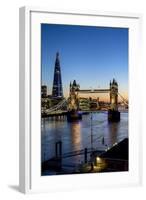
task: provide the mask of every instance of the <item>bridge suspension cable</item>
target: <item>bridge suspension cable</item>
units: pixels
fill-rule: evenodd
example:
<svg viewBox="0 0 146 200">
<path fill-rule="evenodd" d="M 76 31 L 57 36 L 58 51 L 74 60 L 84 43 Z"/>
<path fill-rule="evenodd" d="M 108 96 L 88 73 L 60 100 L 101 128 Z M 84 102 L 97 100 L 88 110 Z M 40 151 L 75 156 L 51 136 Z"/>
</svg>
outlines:
<svg viewBox="0 0 146 200">
<path fill-rule="evenodd" d="M 63 100 L 56 105 L 51 108 L 46 110 L 46 111 L 48 114 L 58 110 L 62 108 L 67 102 L 67 100 L 65 99 Z"/>
<path fill-rule="evenodd" d="M 118 94 L 119 96 L 122 100 L 125 105 L 128 106 L 127 100 L 119 93 Z"/>
</svg>

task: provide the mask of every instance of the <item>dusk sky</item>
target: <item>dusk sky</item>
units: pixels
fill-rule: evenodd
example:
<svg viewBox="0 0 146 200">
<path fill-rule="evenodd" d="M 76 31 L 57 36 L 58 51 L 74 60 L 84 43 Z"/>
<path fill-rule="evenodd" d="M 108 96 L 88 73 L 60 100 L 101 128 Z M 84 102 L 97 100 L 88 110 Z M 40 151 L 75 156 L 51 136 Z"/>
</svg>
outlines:
<svg viewBox="0 0 146 200">
<path fill-rule="evenodd" d="M 52 94 L 52 88 L 54 72 L 54 68 L 56 53 L 58 51 L 60 56 L 60 60 L 62 79 L 63 88 L 64 96 L 68 96 L 69 92 L 69 83 L 75 79 L 80 85 L 80 89 L 86 89 L 109 88 L 109 82 L 114 78 L 116 79 L 119 85 L 119 91 L 123 96 L 127 98 L 128 94 L 128 29 L 124 28 L 97 27 L 89 26 L 63 25 L 47 24 L 41 24 L 41 50 L 42 84 L 46 84 L 48 87 L 48 94 Z M 106 99 L 110 96 L 104 95 L 94 94 L 95 97 L 100 96 L 101 99 Z"/>
</svg>

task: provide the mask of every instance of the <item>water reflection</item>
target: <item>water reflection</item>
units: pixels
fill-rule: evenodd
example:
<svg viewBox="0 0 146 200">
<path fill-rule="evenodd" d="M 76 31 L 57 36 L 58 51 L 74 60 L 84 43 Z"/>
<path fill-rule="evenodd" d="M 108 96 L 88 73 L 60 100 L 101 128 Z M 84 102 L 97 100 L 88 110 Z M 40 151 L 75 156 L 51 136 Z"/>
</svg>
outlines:
<svg viewBox="0 0 146 200">
<path fill-rule="evenodd" d="M 55 154 L 55 143 L 59 141 L 62 141 L 62 152 L 65 153 L 73 151 L 77 151 L 81 149 L 87 148 L 91 148 L 91 119 L 90 114 L 88 115 L 84 115 L 82 120 L 78 122 L 70 123 L 69 124 L 65 118 L 60 120 L 51 120 L 46 118 L 42 119 L 41 134 L 41 145 L 42 161 L 52 158 Z M 108 123 L 107 118 L 107 113 L 105 112 L 100 112 L 96 113 L 93 113 L 92 123 L 93 145 L 94 148 L 104 149 L 108 146 L 105 145 L 111 146 L 116 142 L 118 142 L 128 136 L 128 113 L 121 113 L 121 121 L 118 123 Z M 76 162 L 78 158 L 79 159 L 83 159 L 81 158 L 83 157 L 79 156 L 77 157 L 73 157 L 71 158 L 72 162 Z M 102 141 L 104 136 L 104 146 Z"/>
<path fill-rule="evenodd" d="M 71 137 L 71 142 L 72 148 L 74 151 L 81 150 L 79 149 L 83 147 L 82 146 L 81 142 L 82 138 L 81 135 L 82 137 L 81 130 L 81 123 L 79 122 L 73 122 L 75 123 L 70 123 L 70 127 Z"/>
</svg>

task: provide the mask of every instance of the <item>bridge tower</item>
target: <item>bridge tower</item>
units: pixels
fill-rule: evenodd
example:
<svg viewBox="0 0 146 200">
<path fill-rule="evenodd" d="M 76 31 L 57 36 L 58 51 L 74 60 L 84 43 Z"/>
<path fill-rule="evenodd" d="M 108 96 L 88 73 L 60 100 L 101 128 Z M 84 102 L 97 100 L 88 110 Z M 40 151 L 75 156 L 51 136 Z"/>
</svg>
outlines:
<svg viewBox="0 0 146 200">
<path fill-rule="evenodd" d="M 114 78 L 112 82 L 110 80 L 110 108 L 108 112 L 108 120 L 111 122 L 116 122 L 120 121 L 120 112 L 118 110 L 118 84 L 116 80 Z"/>
<path fill-rule="evenodd" d="M 77 111 L 79 108 L 78 92 L 78 91 L 80 87 L 76 82 L 76 80 L 74 80 L 73 83 L 70 83 L 70 89 L 69 100 L 68 109 L 69 111 L 73 110 Z"/>
<path fill-rule="evenodd" d="M 112 82 L 110 82 L 110 104 L 111 110 L 116 110 L 117 112 L 118 108 L 118 84 L 115 80 L 114 78 Z"/>
<path fill-rule="evenodd" d="M 68 112 L 67 117 L 68 121 L 72 121 L 77 120 L 82 118 L 82 116 L 80 112 L 79 111 L 79 101 L 78 92 L 80 87 L 79 84 L 76 83 L 76 80 L 74 80 L 73 83 L 70 83 L 70 91 L 68 103 Z"/>
</svg>

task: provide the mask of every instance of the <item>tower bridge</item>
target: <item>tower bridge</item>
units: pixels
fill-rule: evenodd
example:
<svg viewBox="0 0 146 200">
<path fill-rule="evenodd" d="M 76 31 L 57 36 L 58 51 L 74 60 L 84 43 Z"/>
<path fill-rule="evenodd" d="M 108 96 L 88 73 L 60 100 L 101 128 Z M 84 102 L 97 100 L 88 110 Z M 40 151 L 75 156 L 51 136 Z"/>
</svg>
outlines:
<svg viewBox="0 0 146 200">
<path fill-rule="evenodd" d="M 78 117 L 79 105 L 79 94 L 82 93 L 109 93 L 110 101 L 110 108 L 108 111 L 108 120 L 111 121 L 120 121 L 120 113 L 118 110 L 118 84 L 114 78 L 112 82 L 110 80 L 110 83 L 109 88 L 105 89 L 80 89 L 80 85 L 76 83 L 76 80 L 73 81 L 73 83 L 70 83 L 70 92 L 68 102 L 68 115 L 69 120 L 75 119 L 77 118 L 81 118 L 80 114 Z"/>
<path fill-rule="evenodd" d="M 64 99 L 61 101 L 56 105 L 50 108 L 45 110 L 45 116 L 49 116 L 51 117 L 56 115 L 57 116 L 62 116 L 67 115 L 68 120 L 70 121 L 83 118 L 82 117 L 82 115 L 80 111 L 79 102 L 80 98 L 80 94 L 84 94 L 101 93 L 105 93 L 109 95 L 110 103 L 110 107 L 108 111 L 108 120 L 111 121 L 117 122 L 120 121 L 120 113 L 118 109 L 118 98 L 119 96 L 124 104 L 124 105 L 128 106 L 128 103 L 122 96 L 118 91 L 118 84 L 114 78 L 111 82 L 110 80 L 109 88 L 99 89 L 81 89 L 79 83 L 78 85 L 74 79 L 73 83 L 70 83 L 69 91 L 69 95 L 68 99 Z M 67 110 L 62 109 L 65 105 L 67 108 Z"/>
</svg>

